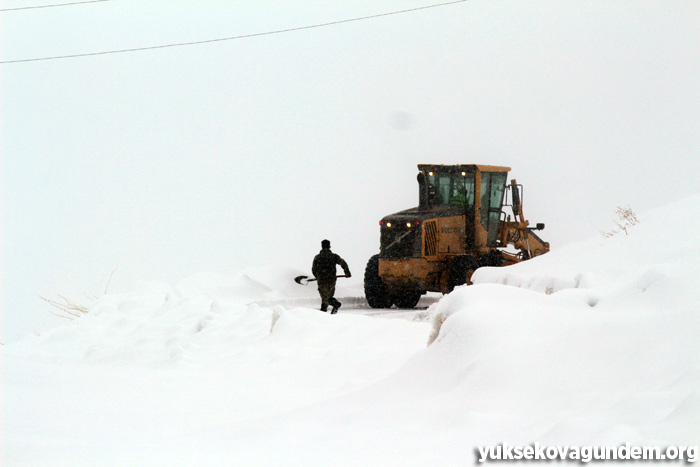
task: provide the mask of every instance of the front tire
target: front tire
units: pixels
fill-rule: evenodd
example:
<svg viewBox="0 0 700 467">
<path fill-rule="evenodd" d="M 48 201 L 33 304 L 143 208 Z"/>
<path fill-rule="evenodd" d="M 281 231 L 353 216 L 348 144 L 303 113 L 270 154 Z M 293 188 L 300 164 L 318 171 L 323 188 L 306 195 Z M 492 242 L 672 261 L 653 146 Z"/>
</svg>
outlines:
<svg viewBox="0 0 700 467">
<path fill-rule="evenodd" d="M 394 297 L 393 300 L 397 307 L 403 309 L 411 309 L 415 307 L 418 303 L 421 297 L 420 291 L 410 290 L 411 291 L 406 291 L 401 294 Z"/>
<path fill-rule="evenodd" d="M 390 308 L 392 305 L 392 299 L 379 275 L 379 255 L 374 255 L 369 260 L 366 267 L 364 277 L 364 287 L 365 295 L 369 305 L 373 308 Z"/>
<path fill-rule="evenodd" d="M 466 284 L 475 270 L 480 266 L 476 259 L 470 256 L 459 256 L 454 258 L 450 267 L 449 273 L 448 284 L 449 292 L 453 291 L 455 287 Z"/>
</svg>

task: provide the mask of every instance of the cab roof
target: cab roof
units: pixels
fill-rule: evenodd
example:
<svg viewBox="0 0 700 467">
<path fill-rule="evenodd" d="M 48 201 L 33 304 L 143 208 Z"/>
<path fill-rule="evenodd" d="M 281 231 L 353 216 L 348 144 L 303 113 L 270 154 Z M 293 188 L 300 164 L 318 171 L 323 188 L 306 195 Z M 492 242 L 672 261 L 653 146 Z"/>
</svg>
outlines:
<svg viewBox="0 0 700 467">
<path fill-rule="evenodd" d="M 476 172 L 477 170 L 483 172 L 508 172 L 512 169 L 510 167 L 475 164 L 444 165 L 441 164 L 418 164 L 418 169 L 421 171 L 463 171 Z"/>
</svg>

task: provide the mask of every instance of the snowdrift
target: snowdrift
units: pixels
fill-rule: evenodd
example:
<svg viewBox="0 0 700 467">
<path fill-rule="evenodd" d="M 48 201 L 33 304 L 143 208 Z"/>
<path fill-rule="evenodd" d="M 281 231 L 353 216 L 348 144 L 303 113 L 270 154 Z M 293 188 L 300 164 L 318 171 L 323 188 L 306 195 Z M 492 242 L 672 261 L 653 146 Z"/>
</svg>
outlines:
<svg viewBox="0 0 700 467">
<path fill-rule="evenodd" d="M 479 285 L 457 290 L 441 301 L 437 308 L 430 343 L 434 340 L 431 359 L 451 360 L 450 369 L 465 374 L 455 385 L 465 411 L 494 411 L 495 419 L 505 417 L 519 434 L 519 442 L 542 441 L 561 444 L 676 443 L 700 443 L 700 259 L 692 234 L 700 228 L 700 196 L 695 196 L 644 214 L 639 224 L 611 238 L 596 238 L 509 268 L 478 269 L 473 280 Z"/>
<path fill-rule="evenodd" d="M 391 374 L 424 345 L 430 324 L 399 320 L 377 319 L 350 313 L 329 314 L 289 303 L 320 304 L 315 288 L 299 286 L 290 280 L 301 272 L 285 268 L 266 268 L 231 277 L 199 273 L 174 287 L 158 283 L 142 284 L 136 292 L 102 297 L 83 318 L 39 336 L 9 346 L 2 351 L 6 377 L 6 420 L 4 465 L 69 465 L 147 465 L 152 466 L 237 465 L 237 439 L 222 440 L 222 445 L 209 446 L 211 438 L 227 431 L 223 428 L 233 420 L 240 423 L 285 412 L 365 387 Z M 352 293 L 351 289 L 339 287 L 340 292 Z M 277 302 L 263 307 L 258 302 Z"/>
<path fill-rule="evenodd" d="M 344 307 L 336 316 L 317 312 L 316 288 L 296 286 L 290 279 L 304 272 L 279 267 L 249 272 L 233 277 L 199 274 L 175 286 L 148 284 L 135 293 L 102 297 L 85 317 L 61 328 L 4 348 L 6 465 L 461 465 L 473 461 L 476 445 L 544 443 L 575 445 L 699 445 L 700 437 L 700 255 L 690 233 L 700 230 L 700 194 L 639 216 L 641 223 L 610 238 L 594 238 L 512 267 L 478 269 L 474 285 L 458 289 L 415 317 L 429 321 L 388 319 L 352 314 Z M 338 295 L 359 297 L 357 288 L 340 289 Z"/>
<path fill-rule="evenodd" d="M 451 371 L 465 374 L 453 385 L 465 411 L 493 412 L 493 419 L 506 418 L 521 442 L 542 441 L 561 444 L 676 443 L 698 444 L 700 440 L 700 256 L 692 234 L 700 229 L 700 196 L 695 196 L 642 215 L 640 223 L 610 238 L 595 238 L 509 268 L 484 268 L 475 272 L 476 287 L 461 288 L 444 298 L 437 307 L 430 342 L 434 340 L 431 359 L 448 360 Z M 502 438 L 503 430 L 493 430 Z"/>
</svg>

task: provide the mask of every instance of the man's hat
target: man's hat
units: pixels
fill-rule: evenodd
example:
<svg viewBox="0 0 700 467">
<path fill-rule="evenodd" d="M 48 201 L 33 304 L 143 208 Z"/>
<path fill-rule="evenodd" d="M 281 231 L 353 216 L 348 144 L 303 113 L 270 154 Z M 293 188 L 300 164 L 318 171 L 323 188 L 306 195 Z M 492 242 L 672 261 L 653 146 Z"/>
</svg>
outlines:
<svg viewBox="0 0 700 467">
<path fill-rule="evenodd" d="M 323 248 L 330 248 L 331 245 L 329 240 L 325 239 L 321 242 L 322 249 Z"/>
</svg>

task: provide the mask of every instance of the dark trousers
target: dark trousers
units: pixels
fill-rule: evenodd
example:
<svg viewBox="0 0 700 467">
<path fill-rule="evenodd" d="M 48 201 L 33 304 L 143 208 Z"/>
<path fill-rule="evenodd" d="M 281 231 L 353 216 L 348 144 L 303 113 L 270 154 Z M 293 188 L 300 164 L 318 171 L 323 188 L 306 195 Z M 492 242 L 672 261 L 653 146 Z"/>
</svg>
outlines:
<svg viewBox="0 0 700 467">
<path fill-rule="evenodd" d="M 336 281 L 330 282 L 324 282 L 318 281 L 318 290 L 321 297 L 322 304 L 321 305 L 321 311 L 327 311 L 328 305 L 335 306 L 339 302 L 334 298 Z"/>
</svg>

